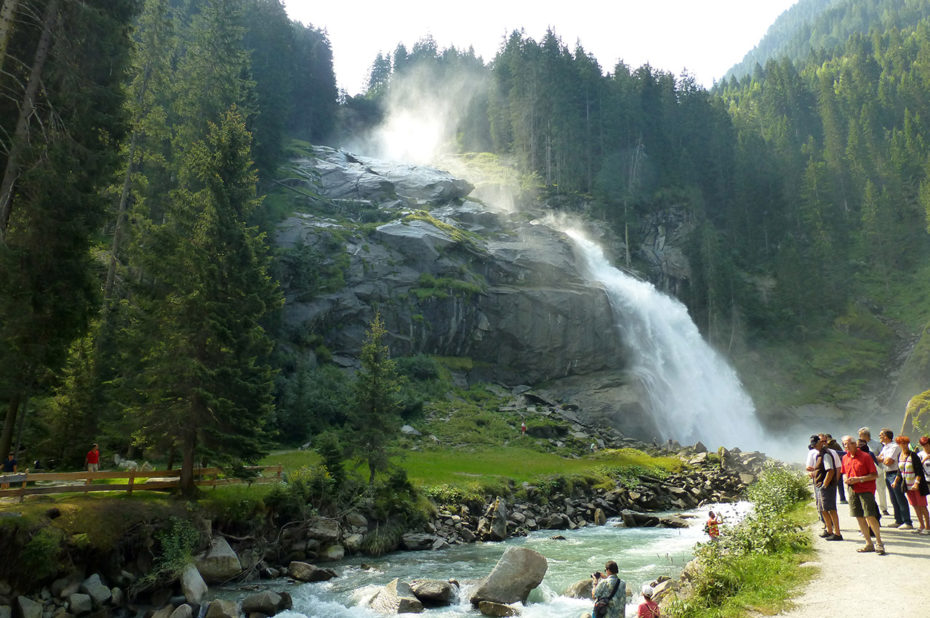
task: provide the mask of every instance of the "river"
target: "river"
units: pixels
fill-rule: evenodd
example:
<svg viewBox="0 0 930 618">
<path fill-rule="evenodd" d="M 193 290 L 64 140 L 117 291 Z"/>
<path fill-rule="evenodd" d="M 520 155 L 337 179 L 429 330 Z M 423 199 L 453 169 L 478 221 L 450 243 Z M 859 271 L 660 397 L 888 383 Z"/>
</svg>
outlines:
<svg viewBox="0 0 930 618">
<path fill-rule="evenodd" d="M 620 519 L 610 519 L 604 527 L 589 526 L 573 531 L 539 531 L 499 543 L 478 543 L 454 546 L 438 551 L 396 552 L 377 558 L 358 557 L 325 565 L 339 573 L 339 577 L 328 582 L 308 584 L 274 582 L 268 587 L 289 592 L 294 602 L 293 610 L 277 615 L 284 618 L 374 618 L 380 615 L 364 607 L 364 603 L 381 587 L 396 577 L 406 581 L 422 578 L 459 581 L 462 585 L 458 604 L 444 608 L 428 609 L 423 615 L 447 618 L 479 616 L 468 602 L 471 588 L 491 571 L 507 545 L 522 546 L 539 552 L 548 559 L 548 571 L 541 585 L 532 592 L 522 614 L 526 618 L 576 618 L 591 609 L 591 601 L 565 597 L 561 594 L 570 584 L 589 577 L 595 571 L 603 571 L 606 560 L 616 560 L 620 568 L 620 574 L 633 594 L 627 606 L 627 616 L 635 616 L 641 586 L 663 575 L 677 577 L 687 562 L 692 559 L 695 543 L 707 540 L 702 526 L 709 508 L 722 513 L 726 523 L 738 520 L 748 509 L 747 503 L 708 506 L 686 512 L 692 525 L 682 529 L 656 528 L 625 528 Z M 244 596 L 243 592 L 220 591 L 220 597 Z M 564 536 L 565 540 L 552 539 L 556 535 Z"/>
</svg>

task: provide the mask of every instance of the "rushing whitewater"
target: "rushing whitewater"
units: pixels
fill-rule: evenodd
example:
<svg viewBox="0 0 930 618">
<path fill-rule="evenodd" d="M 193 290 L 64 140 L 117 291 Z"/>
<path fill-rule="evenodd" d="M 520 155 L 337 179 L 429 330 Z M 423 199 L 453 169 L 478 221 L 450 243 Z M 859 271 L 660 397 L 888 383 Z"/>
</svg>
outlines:
<svg viewBox="0 0 930 618">
<path fill-rule="evenodd" d="M 600 247 L 577 229 L 563 229 L 572 240 L 584 260 L 590 279 L 601 284 L 607 293 L 616 318 L 616 325 L 631 355 L 631 373 L 640 380 L 649 398 L 650 411 L 665 439 L 674 439 L 684 444 L 692 444 L 699 440 L 711 449 L 721 446 L 764 451 L 763 434 L 752 400 L 744 391 L 736 373 L 704 340 L 683 304 L 675 299 L 658 291 L 652 284 L 635 279 L 611 265 Z"/>
</svg>

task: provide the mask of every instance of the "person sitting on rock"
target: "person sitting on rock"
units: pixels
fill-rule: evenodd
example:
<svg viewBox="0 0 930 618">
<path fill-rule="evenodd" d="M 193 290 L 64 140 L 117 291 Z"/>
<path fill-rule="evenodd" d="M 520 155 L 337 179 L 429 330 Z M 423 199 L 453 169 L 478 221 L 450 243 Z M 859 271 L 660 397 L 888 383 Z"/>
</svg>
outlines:
<svg viewBox="0 0 930 618">
<path fill-rule="evenodd" d="M 592 592 L 592 597 L 595 601 L 595 606 L 593 614 L 594 618 L 621 618 L 624 614 L 624 609 L 626 597 L 626 583 L 618 577 L 619 568 L 615 561 L 608 561 L 605 566 L 606 575 L 599 572 L 593 573 L 594 583 L 594 588 Z M 607 606 L 606 613 L 599 613 L 598 600 L 605 600 Z"/>
</svg>

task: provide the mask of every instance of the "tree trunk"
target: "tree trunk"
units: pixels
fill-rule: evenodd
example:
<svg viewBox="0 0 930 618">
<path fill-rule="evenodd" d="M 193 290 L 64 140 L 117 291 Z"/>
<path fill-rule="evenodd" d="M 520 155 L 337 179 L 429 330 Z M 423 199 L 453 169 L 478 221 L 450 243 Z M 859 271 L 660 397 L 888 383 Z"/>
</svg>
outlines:
<svg viewBox="0 0 930 618">
<path fill-rule="evenodd" d="M 128 157 L 128 163 L 120 198 L 114 230 L 110 258 L 104 292 L 105 310 L 109 305 L 113 289 L 122 229 L 129 196 L 134 159 L 138 136 L 138 131 L 133 130 Z"/>
<path fill-rule="evenodd" d="M 195 431 L 192 429 L 185 433 L 181 447 L 183 459 L 179 484 L 181 494 L 186 497 L 193 497 L 196 492 L 196 486 L 194 482 L 194 467 L 196 440 Z"/>
<path fill-rule="evenodd" d="M 13 432 L 20 405 L 20 400 L 21 394 L 15 393 L 10 401 L 8 405 L 5 421 L 3 427 L 2 434 L 0 434 L 0 452 L 4 458 L 11 450 Z"/>
<path fill-rule="evenodd" d="M 21 105 L 19 115 L 0 187 L 0 242 L 3 241 L 12 211 L 12 202 L 15 180 L 19 173 L 20 159 L 27 139 L 29 120 L 34 111 L 36 95 L 41 81 L 41 75 L 51 47 L 52 37 L 52 27 L 57 18 L 59 0 L 50 0 L 43 21 L 43 28 L 30 71 L 29 78 Z"/>
<path fill-rule="evenodd" d="M 18 4 L 18 0 L 4 0 L 0 12 L 0 69 L 4 63 L 6 50 L 13 26 L 16 9 Z"/>
</svg>

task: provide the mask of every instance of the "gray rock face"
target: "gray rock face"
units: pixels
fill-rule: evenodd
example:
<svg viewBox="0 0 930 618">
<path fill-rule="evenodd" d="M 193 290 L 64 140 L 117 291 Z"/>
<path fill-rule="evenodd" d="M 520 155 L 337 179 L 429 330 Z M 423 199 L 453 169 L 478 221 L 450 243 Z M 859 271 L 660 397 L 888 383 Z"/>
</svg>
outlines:
<svg viewBox="0 0 930 618">
<path fill-rule="evenodd" d="M 518 601 L 525 603 L 530 592 L 540 584 L 547 570 L 548 564 L 544 556 L 530 549 L 519 547 L 510 547 L 504 553 L 492 571 L 471 595 L 470 602 L 475 606 L 484 601 L 506 604 Z"/>
<path fill-rule="evenodd" d="M 242 570 L 241 564 L 237 555 L 224 538 L 215 537 L 208 551 L 196 559 L 196 566 L 205 582 L 212 583 L 224 582 L 238 575 Z"/>
<path fill-rule="evenodd" d="M 300 245 L 331 257 L 335 230 L 344 241 L 342 257 L 344 288 L 309 298 L 296 277 L 282 281 L 286 294 L 285 320 L 291 327 L 311 329 L 324 335 L 327 347 L 340 357 L 356 358 L 376 305 L 381 308 L 393 356 L 423 353 L 473 358 L 481 366 L 474 377 L 514 383 L 536 382 L 574 374 L 624 366 L 608 300 L 603 290 L 590 286 L 578 268 L 570 240 L 549 227 L 461 201 L 471 186 L 437 170 L 385 164 L 320 148 L 320 160 L 299 162 L 297 176 L 313 191 L 333 199 L 367 200 L 395 219 L 364 235 L 330 220 L 298 214 L 279 225 L 275 243 L 286 249 Z"/>
<path fill-rule="evenodd" d="M 388 614 L 415 613 L 420 613 L 424 611 L 423 603 L 415 597 L 408 584 L 395 578 L 376 594 L 370 602 L 370 607 L 377 612 Z"/>
<path fill-rule="evenodd" d="M 192 564 L 185 568 L 180 577 L 180 583 L 182 592 L 187 602 L 195 605 L 199 605 L 208 590 L 208 588 L 196 566 Z"/>
</svg>

